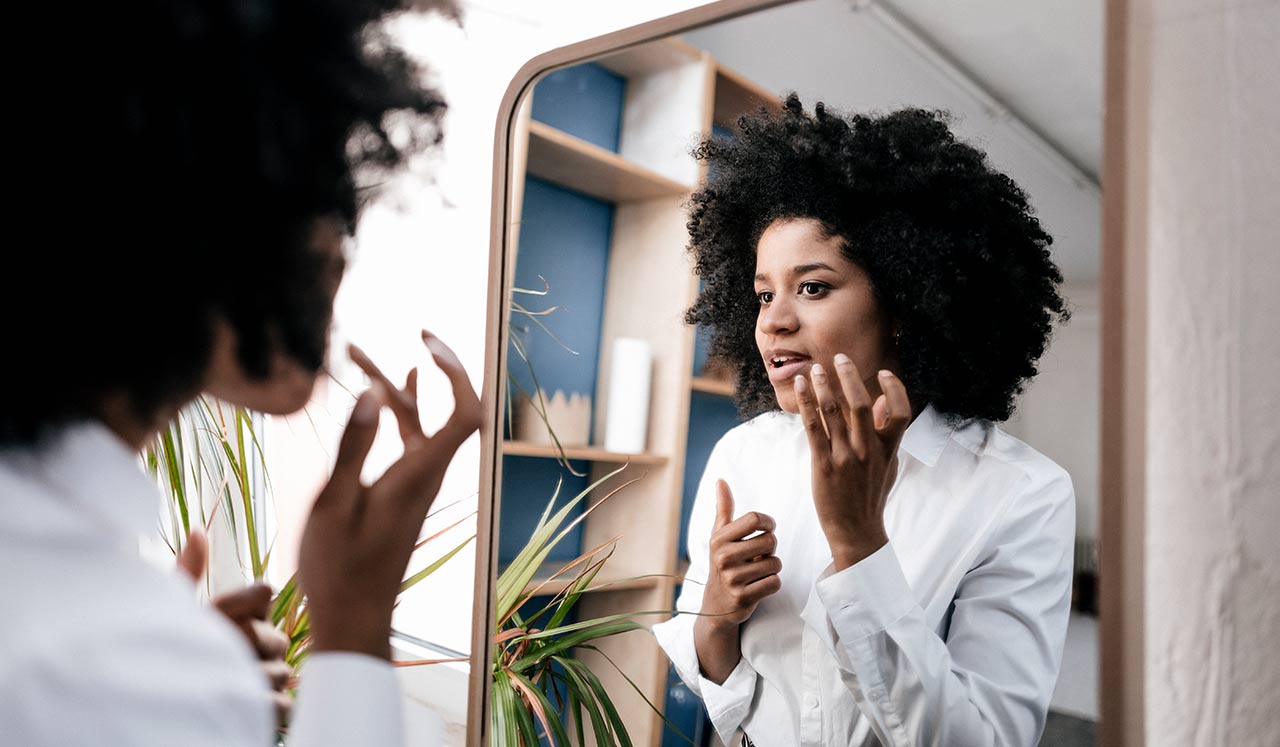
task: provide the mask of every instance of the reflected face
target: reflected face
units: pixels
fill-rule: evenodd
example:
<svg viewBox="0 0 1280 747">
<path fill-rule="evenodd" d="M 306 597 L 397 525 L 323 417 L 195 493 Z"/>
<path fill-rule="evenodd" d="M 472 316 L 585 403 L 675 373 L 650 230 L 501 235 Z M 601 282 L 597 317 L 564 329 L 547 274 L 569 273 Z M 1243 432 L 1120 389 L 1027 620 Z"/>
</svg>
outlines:
<svg viewBox="0 0 1280 747">
<path fill-rule="evenodd" d="M 269 414 L 286 415 L 298 411 L 308 403 L 321 372 L 304 365 L 278 348 L 273 354 L 268 375 L 261 379 L 251 377 L 241 364 L 237 351 L 238 337 L 229 323 L 219 318 L 215 323 L 214 341 L 204 391 L 226 402 Z M 329 317 L 345 268 L 344 242 L 346 233 L 333 221 L 318 221 L 311 237 L 311 245 L 323 258 L 323 290 L 327 295 Z"/>
<path fill-rule="evenodd" d="M 862 268 L 845 258 L 841 251 L 843 238 L 826 235 L 818 221 L 804 218 L 774 221 L 762 234 L 757 245 L 754 289 L 760 305 L 754 337 L 781 408 L 788 413 L 800 412 L 794 391 L 794 379 L 797 374 L 809 379 L 812 364 L 821 363 L 834 381 L 834 356 L 842 352 L 852 359 L 873 401 L 881 393 L 876 376 L 880 368 L 896 369 L 891 347 L 891 324 L 877 306 L 869 277 Z"/>
</svg>

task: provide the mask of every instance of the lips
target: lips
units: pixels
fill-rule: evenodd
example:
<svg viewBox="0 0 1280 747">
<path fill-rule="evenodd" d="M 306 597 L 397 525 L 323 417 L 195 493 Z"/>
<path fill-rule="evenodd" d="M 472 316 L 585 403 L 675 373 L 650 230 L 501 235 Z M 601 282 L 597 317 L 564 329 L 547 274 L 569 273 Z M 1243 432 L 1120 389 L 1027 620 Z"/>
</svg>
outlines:
<svg viewBox="0 0 1280 747">
<path fill-rule="evenodd" d="M 771 382 L 776 386 L 780 384 L 787 384 L 797 375 L 808 371 L 813 362 L 808 356 L 796 351 L 784 350 L 770 350 L 765 357 L 766 368 Z M 780 366 L 775 364 L 774 361 L 780 358 L 788 359 Z"/>
</svg>

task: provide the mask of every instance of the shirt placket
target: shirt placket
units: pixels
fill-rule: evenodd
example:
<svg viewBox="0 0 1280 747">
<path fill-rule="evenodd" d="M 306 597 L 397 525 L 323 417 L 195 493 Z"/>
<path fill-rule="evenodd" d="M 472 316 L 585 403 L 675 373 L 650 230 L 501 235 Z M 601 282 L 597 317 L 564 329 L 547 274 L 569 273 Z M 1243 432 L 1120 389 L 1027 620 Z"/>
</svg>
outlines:
<svg viewBox="0 0 1280 747">
<path fill-rule="evenodd" d="M 800 743 L 805 747 L 821 747 L 823 743 L 822 704 L 820 694 L 822 650 L 815 633 L 806 627 L 802 632 L 801 683 Z"/>
</svg>

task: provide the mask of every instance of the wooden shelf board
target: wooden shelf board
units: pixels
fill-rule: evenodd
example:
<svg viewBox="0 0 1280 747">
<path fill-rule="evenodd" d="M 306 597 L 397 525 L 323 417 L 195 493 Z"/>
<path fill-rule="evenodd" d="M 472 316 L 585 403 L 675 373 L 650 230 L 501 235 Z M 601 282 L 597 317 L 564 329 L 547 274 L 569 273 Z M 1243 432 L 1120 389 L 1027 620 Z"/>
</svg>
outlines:
<svg viewBox="0 0 1280 747">
<path fill-rule="evenodd" d="M 687 194 L 692 188 L 629 161 L 617 154 L 568 134 L 542 122 L 530 121 L 527 172 L 533 176 L 608 202 L 621 202 Z"/>
<path fill-rule="evenodd" d="M 753 114 L 762 103 L 775 114 L 781 111 L 781 103 L 778 95 L 774 94 L 728 68 L 718 64 L 716 72 L 713 111 L 713 120 L 715 124 L 734 129 L 738 118 L 744 114 Z"/>
<path fill-rule="evenodd" d="M 633 464 L 659 465 L 667 462 L 669 458 L 664 455 L 648 453 L 632 454 L 609 451 L 594 447 L 564 447 L 564 455 L 571 460 L 582 460 L 596 462 L 621 464 L 629 462 Z M 502 455 L 521 456 L 558 459 L 561 453 L 555 446 L 508 440 L 502 443 Z"/>
<path fill-rule="evenodd" d="M 733 396 L 735 392 L 735 385 L 730 381 L 701 376 L 691 378 L 691 389 L 694 391 L 711 394 L 729 397 Z"/>
</svg>

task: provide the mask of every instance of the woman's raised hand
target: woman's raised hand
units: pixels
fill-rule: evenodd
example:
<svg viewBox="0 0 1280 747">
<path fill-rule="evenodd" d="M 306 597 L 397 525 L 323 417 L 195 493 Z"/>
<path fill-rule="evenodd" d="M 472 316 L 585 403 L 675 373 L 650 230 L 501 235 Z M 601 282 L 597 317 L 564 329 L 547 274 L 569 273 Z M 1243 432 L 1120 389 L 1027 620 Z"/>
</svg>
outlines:
<svg viewBox="0 0 1280 747">
<path fill-rule="evenodd" d="M 314 650 L 354 651 L 389 659 L 391 614 L 407 565 L 427 513 L 439 489 L 446 470 L 458 448 L 481 424 L 481 405 L 458 358 L 443 342 L 424 330 L 422 337 L 435 362 L 450 380 L 455 404 L 450 418 L 433 436 L 425 435 L 419 422 L 416 369 L 410 372 L 403 388 L 396 387 L 357 347 L 350 350 L 351 358 L 374 380 L 373 388 L 359 396 L 341 440 L 332 476 L 314 504 L 304 532 L 299 560 L 299 582 L 307 598 Z M 405 451 L 371 486 L 360 483 L 361 470 L 377 433 L 380 409 L 388 406 L 396 418 Z"/>
<path fill-rule="evenodd" d="M 855 364 L 844 354 L 835 355 L 835 383 L 819 363 L 811 369 L 812 389 L 802 375 L 795 378 L 794 386 L 811 451 L 813 497 L 817 513 L 838 570 L 843 570 L 875 552 L 889 541 L 883 522 L 884 505 L 897 474 L 897 449 L 912 418 L 910 401 L 901 380 L 887 370 L 878 372 L 882 393 L 873 404 Z"/>
</svg>

